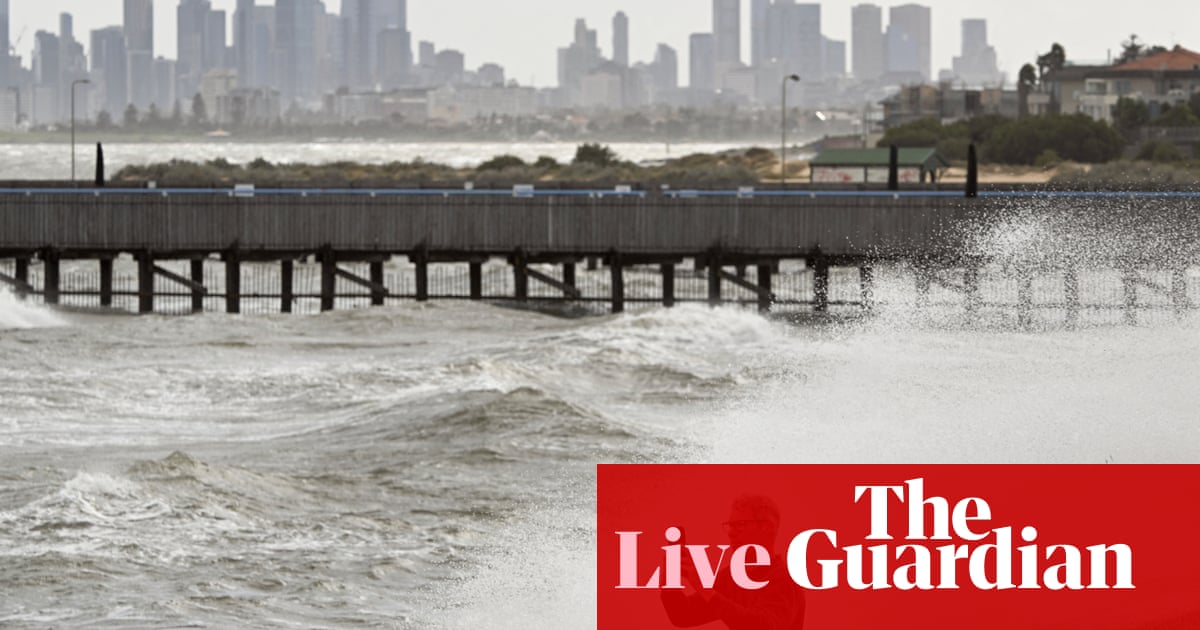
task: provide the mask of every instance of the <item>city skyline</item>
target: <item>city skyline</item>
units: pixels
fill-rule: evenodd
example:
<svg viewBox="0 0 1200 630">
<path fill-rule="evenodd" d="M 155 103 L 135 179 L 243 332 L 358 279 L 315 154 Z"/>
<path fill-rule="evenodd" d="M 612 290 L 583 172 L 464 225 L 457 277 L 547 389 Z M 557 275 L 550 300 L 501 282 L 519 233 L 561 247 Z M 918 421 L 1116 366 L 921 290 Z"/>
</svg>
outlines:
<svg viewBox="0 0 1200 630">
<path fill-rule="evenodd" d="M 509 77 L 529 86 L 548 87 L 557 84 L 556 53 L 578 17 L 599 31 L 599 46 L 606 58 L 612 56 L 612 17 L 621 10 L 629 17 L 629 62 L 651 61 L 660 42 L 671 46 L 679 53 L 680 81 L 686 83 L 689 64 L 689 38 L 693 33 L 712 32 L 712 0 L 691 0 L 695 9 L 679 12 L 677 0 L 644 0 L 633 5 L 626 0 L 600 0 L 584 3 L 542 0 L 524 0 L 522 12 L 508 11 L 480 0 L 410 0 L 408 9 L 414 56 L 418 40 L 434 41 L 438 47 L 462 50 L 472 68 L 491 61 L 505 67 Z M 920 3 L 931 8 L 933 37 L 930 63 L 933 76 L 950 67 L 961 50 L 962 19 L 986 19 L 988 24 L 990 44 L 996 48 L 999 67 L 1013 83 L 1017 70 L 1055 42 L 1062 43 L 1073 61 L 1103 61 L 1111 50 L 1116 55 L 1120 42 L 1134 32 L 1142 42 L 1172 46 L 1176 44 L 1196 46 L 1187 33 L 1175 33 L 1172 24 L 1191 23 L 1200 16 L 1200 8 L 1190 2 L 1151 0 L 1142 5 L 1139 15 L 1156 17 L 1139 24 L 1115 16 L 1095 15 L 1086 2 L 1060 2 L 1050 5 L 1024 0 L 1015 0 L 1000 11 L 994 4 L 973 0 L 955 2 L 935 0 Z M 76 0 L 10 0 L 10 33 L 14 39 L 25 31 L 16 52 L 29 64 L 37 30 L 58 31 L 59 12 L 71 12 L 75 20 L 75 31 L 91 54 L 87 32 L 122 23 L 122 0 L 95 0 L 82 4 Z M 175 0 L 156 0 L 154 55 L 176 58 Z M 823 33 L 831 39 L 851 42 L 851 8 L 861 2 L 822 2 Z M 742 62 L 752 61 L 752 0 L 741 0 L 739 49 Z M 238 0 L 212 0 L 212 7 L 232 17 Z M 510 23 L 533 36 L 514 37 L 510 30 L 487 28 L 498 23 Z M 1088 15 L 1087 28 L 1062 28 L 1064 24 L 1078 22 L 1079 15 Z M 474 18 L 451 22 L 437 17 L 445 14 L 468 15 Z M 340 12 L 341 0 L 326 0 L 329 12 Z M 232 19 L 226 20 L 226 40 L 234 41 Z M 883 8 L 886 26 L 888 9 L 904 3 L 874 3 Z M 847 71 L 855 66 L 853 54 L 847 54 Z"/>
</svg>

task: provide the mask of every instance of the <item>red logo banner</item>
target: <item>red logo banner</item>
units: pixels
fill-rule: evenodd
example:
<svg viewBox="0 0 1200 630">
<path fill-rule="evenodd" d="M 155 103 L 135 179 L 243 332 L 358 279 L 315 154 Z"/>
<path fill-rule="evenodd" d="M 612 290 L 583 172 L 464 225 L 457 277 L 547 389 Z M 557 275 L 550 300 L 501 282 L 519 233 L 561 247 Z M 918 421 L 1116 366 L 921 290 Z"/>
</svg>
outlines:
<svg viewBox="0 0 1200 630">
<path fill-rule="evenodd" d="M 1200 466 L 881 465 L 849 466 L 600 465 L 598 471 L 598 630 L 665 629 L 680 627 L 787 630 L 1075 628 L 1123 630 L 1173 630 L 1200 626 Z"/>
</svg>

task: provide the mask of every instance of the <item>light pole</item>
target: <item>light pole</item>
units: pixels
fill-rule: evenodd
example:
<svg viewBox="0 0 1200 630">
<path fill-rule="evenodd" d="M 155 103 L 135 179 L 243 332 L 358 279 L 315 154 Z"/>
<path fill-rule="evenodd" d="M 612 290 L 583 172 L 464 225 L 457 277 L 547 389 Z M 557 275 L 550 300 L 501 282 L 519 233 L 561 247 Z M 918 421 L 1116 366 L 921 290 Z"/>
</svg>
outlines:
<svg viewBox="0 0 1200 630">
<path fill-rule="evenodd" d="M 77 86 L 83 84 L 90 84 L 90 80 L 86 79 L 79 79 L 72 82 L 71 87 L 71 141 L 72 163 L 71 180 L 73 184 L 76 180 L 76 154 L 75 149 L 76 127 L 75 113 L 76 91 Z"/>
<path fill-rule="evenodd" d="M 781 170 L 781 180 L 784 187 L 787 185 L 786 162 L 787 126 L 788 117 L 787 114 L 787 85 L 789 81 L 800 82 L 800 77 L 794 73 L 783 78 L 781 92 L 782 97 L 781 107 L 782 111 L 781 118 L 781 152 L 780 156 Z"/>
</svg>

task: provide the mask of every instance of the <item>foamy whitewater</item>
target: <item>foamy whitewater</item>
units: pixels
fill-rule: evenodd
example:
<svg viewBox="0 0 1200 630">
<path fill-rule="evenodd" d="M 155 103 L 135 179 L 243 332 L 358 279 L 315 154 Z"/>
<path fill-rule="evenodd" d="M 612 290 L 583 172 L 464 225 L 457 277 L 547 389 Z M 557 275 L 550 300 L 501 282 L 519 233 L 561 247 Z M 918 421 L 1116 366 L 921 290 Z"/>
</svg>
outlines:
<svg viewBox="0 0 1200 630">
<path fill-rule="evenodd" d="M 574 320 L 468 302 L 417 304 L 314 315 L 145 317 L 41 310 L 4 296 L 0 308 L 0 627 L 513 628 L 586 628 L 595 626 L 594 467 L 597 462 L 1195 462 L 1200 454 L 1200 329 L 1195 318 L 1157 317 L 1139 326 L 1097 322 L 1073 331 L 1049 325 L 1032 332 L 1001 324 L 965 325 L 960 317 L 928 317 L 897 301 L 874 316 L 795 325 L 742 310 L 689 307 Z M 911 292 L 909 285 L 878 288 L 881 296 Z"/>
</svg>

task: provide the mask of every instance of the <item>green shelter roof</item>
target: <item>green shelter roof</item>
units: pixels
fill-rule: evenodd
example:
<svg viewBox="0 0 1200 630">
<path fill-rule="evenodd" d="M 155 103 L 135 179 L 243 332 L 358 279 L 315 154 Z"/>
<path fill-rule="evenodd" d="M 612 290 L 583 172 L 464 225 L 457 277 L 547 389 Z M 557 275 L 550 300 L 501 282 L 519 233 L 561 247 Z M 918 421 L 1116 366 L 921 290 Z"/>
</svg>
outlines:
<svg viewBox="0 0 1200 630">
<path fill-rule="evenodd" d="M 831 166 L 844 167 L 848 166 L 885 167 L 890 164 L 890 148 L 877 148 L 875 149 L 832 149 L 821 152 L 818 157 L 811 161 L 811 166 Z M 898 152 L 899 166 L 905 167 L 920 166 L 929 170 L 939 168 L 947 168 L 951 165 L 933 148 L 900 148 Z"/>
</svg>

